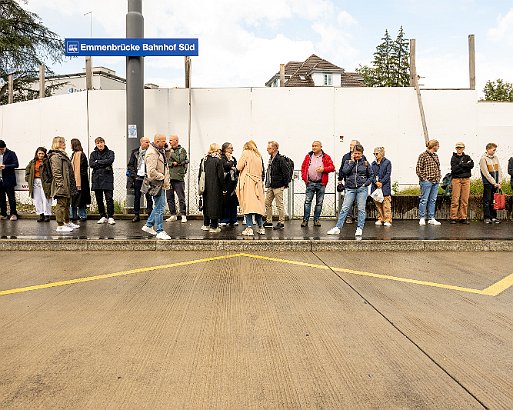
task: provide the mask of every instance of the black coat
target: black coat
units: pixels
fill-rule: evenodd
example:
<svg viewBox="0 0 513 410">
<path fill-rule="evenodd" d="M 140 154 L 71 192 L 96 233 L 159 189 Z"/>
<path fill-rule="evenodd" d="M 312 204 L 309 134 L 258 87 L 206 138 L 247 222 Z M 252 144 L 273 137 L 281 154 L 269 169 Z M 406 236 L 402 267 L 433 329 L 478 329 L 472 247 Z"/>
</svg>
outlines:
<svg viewBox="0 0 513 410">
<path fill-rule="evenodd" d="M 2 171 L 3 186 L 6 188 L 12 188 L 16 186 L 16 180 L 15 169 L 19 167 L 18 159 L 15 152 L 8 149 L 6 149 L 3 156 L 3 164 L 5 167 Z"/>
<path fill-rule="evenodd" d="M 451 160 L 451 172 L 452 178 L 471 178 L 471 171 L 474 166 L 474 162 L 469 155 L 465 154 L 458 156 L 457 153 L 453 153 Z"/>
<path fill-rule="evenodd" d="M 96 146 L 94 150 L 90 155 L 89 166 L 93 169 L 92 176 L 92 190 L 114 190 L 114 177 L 112 165 L 115 158 L 114 152 L 110 150 L 105 146 L 104 150 L 100 151 Z"/>
<path fill-rule="evenodd" d="M 236 189 L 239 172 L 236 168 L 237 164 L 236 158 L 232 156 L 232 159 L 230 160 L 223 154 L 221 158 L 225 175 L 225 187 L 226 185 L 227 196 L 230 196 Z"/>
<path fill-rule="evenodd" d="M 270 174 L 271 178 L 270 187 L 275 188 L 288 187 L 289 182 L 288 179 L 291 169 L 290 171 L 289 163 L 277 152 L 270 166 Z"/>
<path fill-rule="evenodd" d="M 203 194 L 204 206 L 203 214 L 212 219 L 216 219 L 221 218 L 223 211 L 223 202 L 224 198 L 223 191 L 226 191 L 226 188 L 224 176 L 224 172 L 222 162 L 219 158 L 208 156 L 205 162 L 205 190 Z"/>
<path fill-rule="evenodd" d="M 72 197 L 72 207 L 84 207 L 87 205 L 91 204 L 91 199 L 89 182 L 88 165 L 87 157 L 84 152 L 80 151 L 75 151 L 72 155 L 72 160 L 75 155 L 80 154 L 80 169 L 81 185 L 81 189 L 76 196 Z"/>
</svg>

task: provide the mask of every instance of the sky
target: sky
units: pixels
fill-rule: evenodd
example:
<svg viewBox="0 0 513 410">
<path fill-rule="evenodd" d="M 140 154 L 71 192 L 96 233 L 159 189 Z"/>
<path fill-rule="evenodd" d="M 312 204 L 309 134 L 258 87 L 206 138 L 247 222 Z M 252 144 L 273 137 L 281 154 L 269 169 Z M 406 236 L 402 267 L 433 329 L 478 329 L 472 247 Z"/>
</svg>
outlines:
<svg viewBox="0 0 513 410">
<path fill-rule="evenodd" d="M 417 55 L 417 72 L 421 77 L 420 84 L 427 88 L 464 88 L 469 86 L 468 71 L 468 34 L 474 34 L 476 38 L 476 88 L 481 91 L 486 81 L 500 78 L 513 83 L 513 0 L 371 0 L 367 1 L 323 0 L 143 0 L 143 13 L 145 21 L 145 38 L 199 38 L 199 56 L 192 58 L 192 86 L 208 88 L 221 87 L 262 87 L 279 69 L 280 62 L 303 61 L 313 53 L 348 71 L 353 71 L 360 65 L 369 64 L 386 29 L 394 39 L 400 27 L 404 29 L 406 37 L 416 39 Z M 22 6 L 38 14 L 44 24 L 63 38 L 74 37 L 100 37 L 113 38 L 126 37 L 125 20 L 128 0 L 29 0 Z M 145 62 L 145 83 L 154 83 L 162 87 L 184 87 L 184 57 L 146 57 Z M 92 65 L 113 68 L 119 76 L 125 77 L 125 59 L 121 57 L 95 57 Z M 63 63 L 51 67 L 56 74 L 79 73 L 85 67 L 83 58 L 66 58 Z"/>
</svg>

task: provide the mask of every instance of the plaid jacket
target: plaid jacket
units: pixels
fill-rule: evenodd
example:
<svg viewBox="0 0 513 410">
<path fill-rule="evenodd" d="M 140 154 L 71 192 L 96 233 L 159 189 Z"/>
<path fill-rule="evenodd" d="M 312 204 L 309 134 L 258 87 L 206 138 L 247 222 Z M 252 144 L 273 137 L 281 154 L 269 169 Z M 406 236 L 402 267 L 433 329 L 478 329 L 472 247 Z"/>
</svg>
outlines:
<svg viewBox="0 0 513 410">
<path fill-rule="evenodd" d="M 416 172 L 419 178 L 419 182 L 426 181 L 435 183 L 439 182 L 441 178 L 441 174 L 440 165 L 439 159 L 436 153 L 432 153 L 427 150 L 419 155 L 416 167 Z"/>
</svg>

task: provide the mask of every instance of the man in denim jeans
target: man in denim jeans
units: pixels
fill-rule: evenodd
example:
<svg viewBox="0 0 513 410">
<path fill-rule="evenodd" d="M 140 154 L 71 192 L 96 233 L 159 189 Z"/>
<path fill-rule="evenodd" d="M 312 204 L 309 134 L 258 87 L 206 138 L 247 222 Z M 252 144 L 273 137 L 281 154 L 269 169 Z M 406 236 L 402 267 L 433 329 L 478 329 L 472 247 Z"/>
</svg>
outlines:
<svg viewBox="0 0 513 410">
<path fill-rule="evenodd" d="M 435 219 L 435 210 L 439 184 L 441 177 L 440 162 L 436 153 L 439 148 L 439 142 L 436 140 L 430 140 L 426 145 L 427 149 L 419 155 L 416 167 L 416 172 L 419 178 L 420 189 L 421 193 L 419 207 L 419 225 L 426 225 L 426 207 L 427 209 L 427 223 L 431 225 L 441 225 L 441 223 Z"/>
<path fill-rule="evenodd" d="M 312 143 L 312 150 L 306 155 L 301 168 L 302 178 L 306 185 L 306 196 L 304 206 L 304 213 L 302 227 L 307 227 L 310 216 L 312 203 L 314 195 L 316 196 L 316 203 L 314 213 L 314 226 L 321 227 L 320 218 L 325 190 L 329 177 L 329 173 L 335 171 L 334 165 L 329 155 L 322 150 L 322 144 L 319 140 Z"/>
</svg>

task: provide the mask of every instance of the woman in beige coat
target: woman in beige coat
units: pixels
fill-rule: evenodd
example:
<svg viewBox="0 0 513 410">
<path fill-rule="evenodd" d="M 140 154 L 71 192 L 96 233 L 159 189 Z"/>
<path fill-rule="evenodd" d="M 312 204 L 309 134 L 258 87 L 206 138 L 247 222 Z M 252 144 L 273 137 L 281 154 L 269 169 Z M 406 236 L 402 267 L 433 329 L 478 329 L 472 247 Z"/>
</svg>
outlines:
<svg viewBox="0 0 513 410">
<path fill-rule="evenodd" d="M 258 226 L 258 234 L 265 234 L 262 217 L 265 213 L 265 197 L 263 183 L 264 176 L 265 176 L 262 158 L 254 141 L 250 140 L 244 144 L 242 155 L 237 164 L 237 168 L 240 173 L 236 189 L 237 198 L 245 216 L 247 228 L 242 233 L 242 235 L 249 236 L 253 236 L 253 215 Z"/>
</svg>

